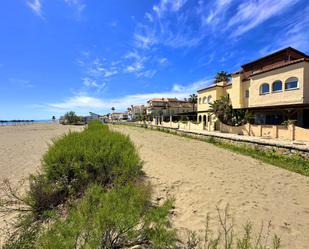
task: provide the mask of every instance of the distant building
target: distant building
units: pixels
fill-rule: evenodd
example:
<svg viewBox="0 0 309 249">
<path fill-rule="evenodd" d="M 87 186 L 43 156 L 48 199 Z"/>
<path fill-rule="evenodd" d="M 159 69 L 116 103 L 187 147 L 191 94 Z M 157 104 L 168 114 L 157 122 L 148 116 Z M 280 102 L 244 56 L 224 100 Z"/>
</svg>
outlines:
<svg viewBox="0 0 309 249">
<path fill-rule="evenodd" d="M 128 120 L 128 112 L 114 112 L 110 115 L 111 119 L 111 120 L 115 121 Z"/>
<path fill-rule="evenodd" d="M 193 104 L 185 100 L 179 100 L 176 98 L 152 98 L 154 99 L 150 99 L 147 103 L 147 115 L 150 115 L 154 117 L 159 117 L 157 116 L 164 117 L 168 117 L 180 114 L 193 112 L 194 110 Z"/>
<path fill-rule="evenodd" d="M 135 106 L 131 106 L 129 109 L 128 107 L 129 111 L 128 113 L 129 117 L 130 120 L 134 120 L 139 119 L 140 116 L 144 114 L 146 114 L 146 106 L 144 105 L 137 105 Z"/>
</svg>

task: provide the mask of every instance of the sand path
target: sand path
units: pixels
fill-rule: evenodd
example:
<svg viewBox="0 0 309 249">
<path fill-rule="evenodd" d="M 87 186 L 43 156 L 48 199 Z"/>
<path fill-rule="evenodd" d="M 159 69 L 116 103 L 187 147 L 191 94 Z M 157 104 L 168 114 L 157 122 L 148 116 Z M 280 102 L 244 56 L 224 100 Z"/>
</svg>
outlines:
<svg viewBox="0 0 309 249">
<path fill-rule="evenodd" d="M 309 178 L 263 163 L 257 160 L 216 147 L 208 143 L 150 130 L 124 126 L 116 126 L 115 129 L 129 135 L 136 145 L 145 163 L 144 170 L 154 187 L 155 197 L 164 197 L 171 195 L 176 197 L 174 223 L 177 228 L 184 232 L 186 228 L 197 231 L 204 229 L 206 212 L 215 218 L 217 214 L 216 205 L 223 209 L 228 202 L 237 228 L 249 220 L 253 222 L 258 229 L 263 221 L 266 225 L 270 219 L 272 221 L 271 229 L 282 239 L 282 248 L 291 249 L 309 249 Z"/>
</svg>

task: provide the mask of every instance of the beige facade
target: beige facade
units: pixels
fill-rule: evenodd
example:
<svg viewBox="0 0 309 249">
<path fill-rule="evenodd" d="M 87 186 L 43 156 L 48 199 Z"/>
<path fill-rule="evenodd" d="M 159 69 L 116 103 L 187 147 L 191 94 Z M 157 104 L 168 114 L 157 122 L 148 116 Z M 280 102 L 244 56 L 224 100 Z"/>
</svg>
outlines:
<svg viewBox="0 0 309 249">
<path fill-rule="evenodd" d="M 233 74 L 229 83 L 220 82 L 205 88 L 198 91 L 198 121 L 203 122 L 205 129 L 212 130 L 216 129 L 216 120 L 210 112 L 210 103 L 224 95 L 229 95 L 233 108 L 240 109 L 251 109 L 256 115 L 256 121 L 262 123 L 275 122 L 279 123 L 288 116 L 298 120 L 301 127 L 305 122 L 309 127 L 309 117 L 307 118 L 309 114 L 309 57 L 292 48 L 288 48 L 270 55 L 251 63 L 244 65 L 242 70 Z M 292 54 L 296 59 L 291 59 L 286 61 L 286 56 Z"/>
</svg>

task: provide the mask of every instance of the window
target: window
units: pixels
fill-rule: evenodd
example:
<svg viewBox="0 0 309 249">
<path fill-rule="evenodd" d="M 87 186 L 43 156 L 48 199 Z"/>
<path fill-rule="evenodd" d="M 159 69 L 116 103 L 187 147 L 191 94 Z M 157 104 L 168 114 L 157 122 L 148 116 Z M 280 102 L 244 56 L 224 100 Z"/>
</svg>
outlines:
<svg viewBox="0 0 309 249">
<path fill-rule="evenodd" d="M 249 90 L 246 90 L 245 93 L 245 98 L 249 98 Z"/>
<path fill-rule="evenodd" d="M 294 77 L 291 77 L 287 79 L 285 83 L 285 90 L 297 89 L 298 87 L 298 78 Z"/>
<path fill-rule="evenodd" d="M 199 98 L 199 104 L 201 104 L 201 98 Z"/>
<path fill-rule="evenodd" d="M 210 104 L 211 102 L 212 104 L 212 96 L 210 96 L 212 95 L 208 96 L 207 102 Z"/>
<path fill-rule="evenodd" d="M 273 82 L 272 87 L 272 92 L 275 92 L 282 91 L 282 82 L 279 80 L 277 80 Z"/>
<path fill-rule="evenodd" d="M 205 97 L 207 96 L 203 97 L 203 103 L 204 105 L 207 101 L 207 97 Z"/>
<path fill-rule="evenodd" d="M 267 83 L 263 83 L 260 87 L 260 94 L 268 94 L 269 92 L 269 84 Z"/>
</svg>

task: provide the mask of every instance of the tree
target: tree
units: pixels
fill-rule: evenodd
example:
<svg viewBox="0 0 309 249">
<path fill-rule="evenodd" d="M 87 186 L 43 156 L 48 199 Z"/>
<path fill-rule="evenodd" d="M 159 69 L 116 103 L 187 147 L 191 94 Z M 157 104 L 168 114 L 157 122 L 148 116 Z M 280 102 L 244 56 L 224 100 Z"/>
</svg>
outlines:
<svg viewBox="0 0 309 249">
<path fill-rule="evenodd" d="M 223 82 L 221 81 L 225 82 L 228 82 L 230 80 L 231 76 L 231 74 L 228 74 L 228 73 L 224 71 L 221 71 L 217 73 L 215 77 L 214 83 Z"/>
<path fill-rule="evenodd" d="M 64 116 L 65 121 L 66 119 L 67 124 L 77 124 L 80 120 L 80 118 L 78 117 L 74 111 L 71 111 L 67 112 Z"/>
<path fill-rule="evenodd" d="M 224 96 L 210 104 L 210 108 L 211 108 L 210 112 L 214 114 L 222 123 L 233 126 L 237 126 L 242 125 L 248 122 L 250 122 L 251 118 L 251 113 L 247 110 L 245 110 L 233 109 L 232 105 L 230 101 L 229 94 Z"/>
<path fill-rule="evenodd" d="M 197 103 L 197 99 L 198 99 L 196 94 L 191 94 L 189 97 L 188 101 L 190 101 L 188 102 L 193 104 L 193 111 L 195 111 L 195 107 Z"/>
</svg>

